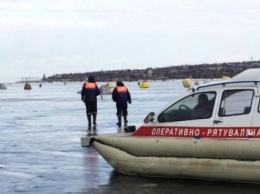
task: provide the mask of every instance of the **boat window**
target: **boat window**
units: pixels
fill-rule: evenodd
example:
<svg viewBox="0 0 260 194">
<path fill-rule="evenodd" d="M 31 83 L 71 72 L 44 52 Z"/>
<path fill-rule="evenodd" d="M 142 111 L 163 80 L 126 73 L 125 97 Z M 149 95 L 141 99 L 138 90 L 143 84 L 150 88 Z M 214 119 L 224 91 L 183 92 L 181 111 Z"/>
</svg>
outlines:
<svg viewBox="0 0 260 194">
<path fill-rule="evenodd" d="M 202 93 L 198 93 L 190 95 L 186 97 L 175 103 L 164 111 L 158 116 L 158 122 L 164 122 L 183 121 L 188 120 L 201 119 L 210 118 L 212 115 L 212 113 L 215 101 L 216 96 L 216 92 L 206 92 Z"/>
<path fill-rule="evenodd" d="M 238 115 L 249 114 L 251 110 L 252 100 L 253 100 L 254 92 L 253 90 L 225 90 L 222 95 L 221 102 L 218 114 L 220 117 Z"/>
</svg>

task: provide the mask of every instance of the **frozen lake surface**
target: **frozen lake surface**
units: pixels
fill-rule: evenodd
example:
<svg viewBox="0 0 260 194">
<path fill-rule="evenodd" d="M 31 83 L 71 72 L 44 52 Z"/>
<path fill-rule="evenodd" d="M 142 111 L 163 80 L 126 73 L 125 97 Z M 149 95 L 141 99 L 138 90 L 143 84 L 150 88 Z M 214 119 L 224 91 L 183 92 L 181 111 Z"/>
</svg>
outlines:
<svg viewBox="0 0 260 194">
<path fill-rule="evenodd" d="M 189 194 L 193 193 L 204 194 L 209 193 L 213 194 L 226 193 L 232 194 L 253 193 L 259 193 L 260 185 L 216 182 L 193 180 L 188 180 L 126 176 L 115 172 L 97 152 L 91 148 L 82 148 L 80 144 L 80 138 L 89 135 L 87 129 L 87 120 L 85 112 L 85 107 L 77 93 L 81 88 L 83 83 L 76 83 L 43 83 L 41 88 L 38 83 L 32 83 L 32 90 L 25 91 L 22 84 L 6 84 L 8 90 L 0 90 L 0 193 L 84 193 L 135 194 L 153 194 L 164 193 Z M 185 91 L 180 81 L 155 81 L 150 83 L 150 89 L 139 89 L 137 82 L 125 82 L 132 96 L 132 102 L 129 106 L 129 125 L 141 126 L 144 118 L 149 112 L 157 110 L 181 93 Z M 116 133 L 118 130 L 115 124 L 117 120 L 115 103 L 111 100 L 111 95 L 104 95 L 102 100 L 98 96 L 97 134 L 110 133 Z M 106 83 L 97 82 L 99 86 Z"/>
</svg>

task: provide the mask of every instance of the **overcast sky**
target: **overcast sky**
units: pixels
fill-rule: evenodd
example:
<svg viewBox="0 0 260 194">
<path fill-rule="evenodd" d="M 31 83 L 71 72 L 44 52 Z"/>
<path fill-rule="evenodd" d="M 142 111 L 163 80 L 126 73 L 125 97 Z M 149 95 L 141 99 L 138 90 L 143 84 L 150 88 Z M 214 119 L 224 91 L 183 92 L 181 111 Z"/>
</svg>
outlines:
<svg viewBox="0 0 260 194">
<path fill-rule="evenodd" d="M 171 66 L 173 65 L 232 62 L 238 62 L 254 60 L 260 60 L 260 0 L 255 0 L 0 0 L 0 81 L 20 81 L 20 77 L 37 77 L 42 78 L 43 74 L 47 76 L 65 73 L 80 73 L 92 71 L 126 69 L 140 69 Z"/>
</svg>

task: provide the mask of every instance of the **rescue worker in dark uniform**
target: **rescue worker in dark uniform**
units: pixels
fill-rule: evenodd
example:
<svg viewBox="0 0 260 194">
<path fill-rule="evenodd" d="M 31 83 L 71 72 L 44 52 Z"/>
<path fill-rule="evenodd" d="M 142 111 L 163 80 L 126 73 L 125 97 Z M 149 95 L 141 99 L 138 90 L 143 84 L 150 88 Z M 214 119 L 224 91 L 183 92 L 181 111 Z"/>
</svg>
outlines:
<svg viewBox="0 0 260 194">
<path fill-rule="evenodd" d="M 84 102 L 86 107 L 86 111 L 88 122 L 88 128 L 91 129 L 91 114 L 93 117 L 93 123 L 94 127 L 96 126 L 97 108 L 97 96 L 100 95 L 100 90 L 96 83 L 95 79 L 93 76 L 89 76 L 88 79 L 88 81 L 84 83 L 82 89 L 81 94 L 81 98 L 83 102 Z"/>
<path fill-rule="evenodd" d="M 131 104 L 131 97 L 130 93 L 127 88 L 123 83 L 122 81 L 117 81 L 116 86 L 113 91 L 112 94 L 112 98 L 114 102 L 116 102 L 117 113 L 118 121 L 117 125 L 120 127 L 121 127 L 121 119 L 123 115 L 124 121 L 124 126 L 127 126 L 128 121 L 127 120 L 128 110 L 127 112 L 128 106 L 127 102 L 128 103 Z"/>
</svg>

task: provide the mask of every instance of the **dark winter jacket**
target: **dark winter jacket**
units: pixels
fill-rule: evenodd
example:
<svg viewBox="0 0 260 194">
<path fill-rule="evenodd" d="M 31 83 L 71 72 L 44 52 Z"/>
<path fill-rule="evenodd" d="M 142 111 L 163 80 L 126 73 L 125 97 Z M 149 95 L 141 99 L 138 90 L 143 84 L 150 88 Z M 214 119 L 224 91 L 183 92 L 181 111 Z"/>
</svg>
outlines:
<svg viewBox="0 0 260 194">
<path fill-rule="evenodd" d="M 131 96 L 126 86 L 124 86 L 123 82 L 119 81 L 117 81 L 117 85 L 114 89 L 112 93 L 112 97 L 113 101 L 120 105 L 124 106 L 127 105 L 127 102 L 131 103 Z"/>
<path fill-rule="evenodd" d="M 91 76 L 90 76 L 87 82 L 84 83 L 82 89 L 81 93 L 82 101 L 87 102 L 96 102 L 97 100 L 97 96 L 100 95 L 100 90 L 96 83 L 94 78 Z"/>
</svg>

